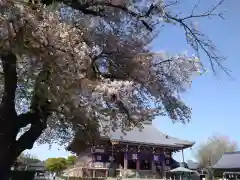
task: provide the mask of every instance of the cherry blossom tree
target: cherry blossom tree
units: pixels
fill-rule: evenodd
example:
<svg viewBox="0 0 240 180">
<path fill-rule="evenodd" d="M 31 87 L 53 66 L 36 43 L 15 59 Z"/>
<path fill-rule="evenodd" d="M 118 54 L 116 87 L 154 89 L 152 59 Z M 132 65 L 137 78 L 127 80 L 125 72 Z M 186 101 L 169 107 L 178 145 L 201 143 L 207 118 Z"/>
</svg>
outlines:
<svg viewBox="0 0 240 180">
<path fill-rule="evenodd" d="M 1 150 L 0 155 L 0 179 L 7 178 L 10 166 L 23 151 L 32 148 L 37 139 L 40 143 L 45 142 L 51 143 L 56 142 L 63 144 L 71 141 L 73 137 L 78 137 L 89 143 L 97 139 L 100 133 L 108 133 L 110 126 L 113 130 L 120 127 L 123 132 L 134 126 L 141 128 L 143 123 L 152 121 L 158 115 L 168 115 L 173 121 L 188 122 L 191 117 L 191 112 L 178 95 L 190 86 L 193 78 L 205 71 L 198 56 L 183 54 L 170 55 L 166 52 L 154 53 L 149 50 L 148 46 L 159 33 L 160 26 L 166 23 L 177 24 L 185 29 L 187 41 L 196 51 L 197 55 L 201 48 L 208 57 L 213 69 L 216 65 L 225 71 L 225 69 L 221 64 L 222 57 L 217 55 L 215 47 L 200 31 L 193 26 L 191 19 L 200 17 L 223 16 L 215 13 L 216 8 L 224 2 L 222 1 L 202 14 L 196 14 L 194 8 L 190 16 L 180 17 L 169 10 L 177 3 L 169 2 L 145 0 L 139 1 L 90 1 L 86 0 L 78 1 L 51 1 L 47 0 L 37 1 L 11 0 L 1 0 L 0 5 L 0 46 L 1 70 L 0 77 L 2 82 L 0 87 L 2 98 L 0 109 L 0 135 Z"/>
</svg>

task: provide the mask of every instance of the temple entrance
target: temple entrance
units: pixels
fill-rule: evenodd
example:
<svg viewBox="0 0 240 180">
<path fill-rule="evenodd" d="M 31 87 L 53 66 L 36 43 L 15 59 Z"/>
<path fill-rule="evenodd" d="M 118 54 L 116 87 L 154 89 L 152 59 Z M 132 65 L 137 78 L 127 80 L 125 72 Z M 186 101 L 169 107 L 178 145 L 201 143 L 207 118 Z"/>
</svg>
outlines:
<svg viewBox="0 0 240 180">
<path fill-rule="evenodd" d="M 161 162 L 157 162 L 155 163 L 156 169 L 157 171 L 161 172 L 162 164 Z"/>
<path fill-rule="evenodd" d="M 163 174 L 162 163 L 160 162 L 156 162 L 155 164 L 156 168 L 156 171 L 158 175 L 162 178 L 163 178 Z"/>
<path fill-rule="evenodd" d="M 151 170 L 151 161 L 147 160 L 141 160 L 140 163 L 140 169 L 143 170 Z"/>
<path fill-rule="evenodd" d="M 124 152 L 117 152 L 116 155 L 116 160 L 118 165 L 121 165 L 121 167 L 124 167 Z"/>
</svg>

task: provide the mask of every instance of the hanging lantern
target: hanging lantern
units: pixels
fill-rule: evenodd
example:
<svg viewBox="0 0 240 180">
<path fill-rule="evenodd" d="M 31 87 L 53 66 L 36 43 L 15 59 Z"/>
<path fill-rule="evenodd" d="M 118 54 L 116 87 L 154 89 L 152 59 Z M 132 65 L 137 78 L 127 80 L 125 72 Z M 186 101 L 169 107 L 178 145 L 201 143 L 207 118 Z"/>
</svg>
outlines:
<svg viewBox="0 0 240 180">
<path fill-rule="evenodd" d="M 120 143 L 117 141 L 113 141 L 115 140 L 111 141 L 112 145 L 116 145 Z"/>
</svg>

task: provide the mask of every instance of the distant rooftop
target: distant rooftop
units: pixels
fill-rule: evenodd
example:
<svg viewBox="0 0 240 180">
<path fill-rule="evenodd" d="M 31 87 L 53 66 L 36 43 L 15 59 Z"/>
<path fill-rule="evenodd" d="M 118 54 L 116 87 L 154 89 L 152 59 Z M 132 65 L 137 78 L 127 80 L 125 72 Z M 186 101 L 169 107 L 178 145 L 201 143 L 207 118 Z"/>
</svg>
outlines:
<svg viewBox="0 0 240 180">
<path fill-rule="evenodd" d="M 240 169 L 240 151 L 236 151 L 238 152 L 232 152 L 224 153 L 224 154 L 220 160 L 214 165 L 214 169 Z"/>
<path fill-rule="evenodd" d="M 149 144 L 154 145 L 169 146 L 181 148 L 181 147 L 184 148 L 190 147 L 194 145 L 194 142 L 192 142 L 185 140 L 178 139 L 178 138 L 167 135 L 160 132 L 152 125 L 145 125 L 143 129 L 141 130 L 140 131 L 137 127 L 130 131 L 126 132 L 127 134 L 122 133 L 121 130 L 117 130 L 114 132 L 110 132 L 108 136 L 104 136 L 105 138 L 109 138 L 111 140 L 115 140 L 124 142 L 129 143 L 134 143 Z"/>
<path fill-rule="evenodd" d="M 195 162 L 191 160 L 189 160 L 188 162 L 187 160 L 187 165 L 189 169 L 194 170 L 195 170 L 199 169 L 199 165 L 200 167 L 199 163 Z"/>
<path fill-rule="evenodd" d="M 43 162 L 34 163 L 30 164 L 28 168 L 28 170 L 29 170 L 32 171 L 30 170 L 39 171 L 45 171 L 46 170 L 45 166 L 45 162 L 41 161 Z"/>
</svg>

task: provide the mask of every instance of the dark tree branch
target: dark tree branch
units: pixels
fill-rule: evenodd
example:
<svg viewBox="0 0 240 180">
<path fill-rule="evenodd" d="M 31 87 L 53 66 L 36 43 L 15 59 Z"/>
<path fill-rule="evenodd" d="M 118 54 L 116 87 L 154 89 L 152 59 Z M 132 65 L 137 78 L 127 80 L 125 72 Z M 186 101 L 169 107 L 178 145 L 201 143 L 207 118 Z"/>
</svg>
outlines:
<svg viewBox="0 0 240 180">
<path fill-rule="evenodd" d="M 62 2 L 62 3 L 82 12 L 82 13 L 95 16 L 99 16 L 104 17 L 104 8 L 113 8 L 121 10 L 126 13 L 140 21 L 146 28 L 147 30 L 151 31 L 153 30 L 151 26 L 149 24 L 145 19 L 150 17 L 152 13 L 155 8 L 159 8 L 156 5 L 152 4 L 150 5 L 148 10 L 144 13 L 138 13 L 133 11 L 128 8 L 127 9 L 127 5 L 116 5 L 111 2 L 105 1 L 90 1 L 83 4 L 76 0 L 57 0 L 57 2 Z M 194 14 L 194 12 L 198 5 L 200 1 L 200 0 L 195 4 L 195 5 L 192 10 L 192 12 L 190 16 L 188 16 L 180 18 L 176 16 L 172 16 L 168 13 L 165 13 L 164 18 L 175 21 L 176 22 L 183 26 L 185 31 L 186 31 L 186 34 L 190 33 L 194 39 L 196 45 L 195 50 L 199 51 L 198 46 L 204 51 L 210 60 L 211 65 L 213 70 L 214 70 L 214 62 L 223 70 L 228 74 L 228 70 L 224 67 L 222 65 L 219 60 L 223 58 L 221 58 L 216 56 L 216 54 L 212 51 L 216 51 L 215 50 L 212 45 L 209 44 L 199 38 L 200 34 L 197 33 L 199 32 L 193 32 L 192 28 L 184 21 L 195 18 L 207 17 L 218 16 L 222 18 L 223 20 L 223 14 L 221 13 L 217 14 L 213 12 L 219 7 L 219 6 L 223 4 L 225 0 L 220 0 L 217 4 L 207 11 L 201 14 Z M 177 0 L 172 2 L 171 2 L 163 7 L 164 8 L 165 8 L 169 6 L 177 4 L 179 1 Z M 49 5 L 54 1 L 52 0 L 42 0 L 42 3 Z M 102 7 L 100 8 L 97 7 Z M 99 9 L 97 10 L 94 9 Z"/>
<path fill-rule="evenodd" d="M 15 110 L 15 93 L 17 86 L 17 80 L 16 63 L 17 59 L 14 53 L 10 51 L 9 52 L 5 52 L 0 55 L 1 57 L 2 65 L 3 69 L 4 81 L 4 91 L 2 99 L 2 104 L 6 104 L 10 105 L 8 107 Z M 5 107 L 7 107 L 6 105 Z"/>
<path fill-rule="evenodd" d="M 168 2 L 165 6 L 164 4 L 164 9 L 169 7 L 172 6 L 177 5 L 179 2 L 179 0 L 175 0 L 171 2 Z"/>
<path fill-rule="evenodd" d="M 36 116 L 34 112 L 29 112 L 21 114 L 17 117 L 17 128 L 20 128 L 18 129 L 25 127 L 29 124 L 31 124 L 34 119 Z"/>
<path fill-rule="evenodd" d="M 45 63 L 36 80 L 34 87 L 35 94 L 33 95 L 31 105 L 30 107 L 31 111 L 27 113 L 19 115 L 17 118 L 17 128 L 19 129 L 29 124 L 31 125 L 30 129 L 22 135 L 20 137 L 16 142 L 15 149 L 16 156 L 17 155 L 19 154 L 26 149 L 30 149 L 33 147 L 34 143 L 40 136 L 46 128 L 47 126 L 47 119 L 51 114 L 52 113 L 51 108 L 51 104 L 45 96 L 46 96 L 46 92 L 40 91 L 38 90 L 42 88 L 41 84 L 47 84 L 49 79 L 49 64 Z"/>
<path fill-rule="evenodd" d="M 88 2 L 84 4 L 76 0 L 56 0 L 56 1 L 64 4 L 72 8 L 80 11 L 85 14 L 90 15 L 102 17 L 105 17 L 104 11 L 105 9 L 103 8 L 113 8 L 121 10 L 126 13 L 137 19 L 145 26 L 147 30 L 152 31 L 153 31 L 152 27 L 147 23 L 148 22 L 142 19 L 150 16 L 155 7 L 156 6 L 152 4 L 149 8 L 149 10 L 144 14 L 139 14 L 129 9 L 124 5 L 116 5 L 110 2 L 106 1 L 96 1 Z M 52 4 L 53 2 L 53 0 L 42 0 L 42 3 L 48 5 Z M 95 8 L 96 7 L 102 7 L 100 8 L 96 8 L 99 10 L 91 10 Z"/>
<path fill-rule="evenodd" d="M 138 20 L 145 26 L 147 30 L 152 31 L 153 31 L 152 27 L 149 27 L 151 26 L 147 23 L 148 22 L 142 19 L 145 18 L 146 18 L 150 16 L 155 7 L 156 6 L 152 4 L 149 8 L 149 10 L 145 13 L 147 14 L 139 14 L 133 11 L 132 11 L 125 6 L 123 5 L 115 5 L 111 3 L 103 1 L 97 1 L 93 3 L 88 3 L 87 6 L 89 8 L 93 7 L 102 6 L 113 8 L 115 8 L 121 10 L 126 13 L 130 15 Z"/>
<path fill-rule="evenodd" d="M 18 154 L 25 150 L 26 149 L 30 149 L 33 147 L 34 143 L 40 136 L 46 128 L 47 126 L 47 119 L 51 114 L 50 108 L 51 104 L 49 101 L 46 102 L 39 106 L 35 109 L 30 112 L 23 114 L 19 115 L 17 119 L 17 124 L 19 129 L 29 124 L 31 125 L 30 129 L 21 136 L 20 137 L 17 141 L 16 144 L 16 153 Z M 39 100 L 36 98 L 34 99 L 37 99 L 35 102 Z"/>
<path fill-rule="evenodd" d="M 154 4 L 152 4 L 145 15 L 147 17 L 149 17 L 151 13 L 155 7 Z"/>
<path fill-rule="evenodd" d="M 17 118 L 17 128 L 19 129 L 28 125 L 29 124 L 31 125 L 29 130 L 22 135 L 20 137 L 16 142 L 15 147 L 15 153 L 17 157 L 22 151 L 23 151 L 26 149 L 30 149 L 33 147 L 34 143 L 40 136 L 46 128 L 47 126 L 47 119 L 51 114 L 50 108 L 51 104 L 52 103 L 46 102 L 34 110 L 31 111 L 20 115 Z"/>
<path fill-rule="evenodd" d="M 175 60 L 174 58 L 170 58 L 165 60 L 164 60 L 157 63 L 153 64 L 154 68 L 156 66 L 160 66 L 164 64 L 169 63 Z"/>
<path fill-rule="evenodd" d="M 217 4 L 207 11 L 201 14 L 194 14 L 194 12 L 197 7 L 199 3 L 199 2 L 195 5 L 190 16 L 180 18 L 172 16 L 168 13 L 165 14 L 165 17 L 174 21 L 178 23 L 182 26 L 183 26 L 187 36 L 188 33 L 190 33 L 196 43 L 203 51 L 208 57 L 210 61 L 211 67 L 212 65 L 212 69 L 215 73 L 214 63 L 216 63 L 225 73 L 229 75 L 229 70 L 224 67 L 221 63 L 220 60 L 225 58 L 217 56 L 215 52 L 213 52 L 217 50 L 212 45 L 203 40 L 198 37 L 200 34 L 192 29 L 185 21 L 189 19 L 197 18 L 206 17 L 218 16 L 223 19 L 223 17 L 222 13 L 218 13 L 218 14 L 214 13 L 214 12 L 219 6 L 223 4 L 225 0 L 220 0 Z M 116 5 L 102 1 L 97 1 L 93 3 L 89 3 L 85 4 L 87 8 L 94 7 L 102 5 L 102 6 L 116 8 L 121 10 L 141 21 L 144 26 L 150 31 L 152 31 L 153 30 L 145 20 L 142 20 L 142 18 L 146 18 L 150 16 L 152 12 L 156 7 L 153 3 L 149 8 L 149 9 L 145 14 L 141 14 L 134 12 L 130 10 L 125 6 L 120 5 Z M 178 1 L 175 1 L 171 4 L 170 2 L 170 6 L 178 3 Z M 200 50 L 196 47 L 192 47 L 197 51 L 199 51 Z"/>
<path fill-rule="evenodd" d="M 201 15 L 193 15 L 188 17 L 182 18 L 174 17 L 169 14 L 164 15 L 169 19 L 170 19 L 181 25 L 185 31 L 186 35 L 186 38 L 188 35 L 192 36 L 194 43 L 196 43 L 196 46 L 192 45 L 194 49 L 198 52 L 199 52 L 199 50 L 198 45 L 202 51 L 206 54 L 210 61 L 210 62 L 213 72 L 215 72 L 215 68 L 214 63 L 216 63 L 228 76 L 229 74 L 229 70 L 224 67 L 221 63 L 221 59 L 222 60 L 225 58 L 216 55 L 216 51 L 215 46 L 208 40 L 202 38 L 206 37 L 201 33 L 193 28 L 191 28 L 185 20 L 196 17 L 201 17 Z M 220 5 L 222 4 L 224 0 L 221 0 L 219 4 L 216 6 L 214 6 L 213 10 L 209 10 L 209 14 L 203 14 L 202 17 L 215 15 L 210 13 L 214 10 Z"/>
<path fill-rule="evenodd" d="M 213 16 L 218 16 L 223 19 L 224 19 L 223 16 L 223 14 L 221 13 L 214 13 L 215 10 L 224 3 L 225 0 L 221 0 L 215 5 L 210 9 L 207 11 L 200 14 L 195 14 L 194 12 L 195 10 L 198 6 L 200 2 L 200 0 L 198 0 L 198 1 L 193 8 L 192 11 L 191 15 L 181 18 L 179 19 L 183 21 L 184 21 L 184 20 L 196 18 L 209 17 L 209 18 Z"/>
<path fill-rule="evenodd" d="M 108 73 L 100 73 L 101 76 L 105 78 L 107 78 L 113 80 L 124 80 L 128 77 L 119 75 L 115 75 Z"/>
<path fill-rule="evenodd" d="M 192 13 L 191 14 L 193 15 L 196 9 L 200 3 L 201 0 L 198 0 L 196 4 L 194 6 L 192 10 Z"/>
<path fill-rule="evenodd" d="M 21 136 L 20 137 L 17 141 L 16 144 L 16 154 L 19 154 L 26 149 L 30 149 L 33 147 L 34 143 L 40 136 L 46 128 L 47 126 L 47 124 L 46 119 L 41 119 L 38 113 L 35 113 L 31 115 L 32 119 L 28 119 L 31 121 L 31 125 L 30 129 Z"/>
</svg>

